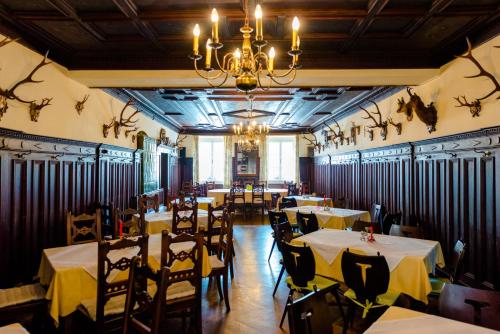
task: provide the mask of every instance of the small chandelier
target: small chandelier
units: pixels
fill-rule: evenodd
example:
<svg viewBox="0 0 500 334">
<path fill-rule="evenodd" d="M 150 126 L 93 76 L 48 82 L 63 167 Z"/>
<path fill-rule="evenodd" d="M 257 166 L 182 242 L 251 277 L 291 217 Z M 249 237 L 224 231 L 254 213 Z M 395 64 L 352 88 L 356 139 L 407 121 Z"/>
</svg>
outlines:
<svg viewBox="0 0 500 334">
<path fill-rule="evenodd" d="M 259 124 L 254 120 L 253 111 L 253 95 L 249 95 L 248 99 L 250 103 L 250 108 L 248 111 L 246 130 L 242 121 L 239 125 L 233 125 L 233 131 L 234 135 L 238 136 L 237 144 L 240 150 L 244 152 L 249 152 L 257 149 L 259 145 L 262 136 L 268 135 L 270 129 L 269 125 L 265 123 Z"/>
<path fill-rule="evenodd" d="M 249 26 L 247 1 L 245 1 L 245 18 L 244 25 L 239 29 L 243 36 L 242 47 L 225 54 L 220 63 L 218 52 L 224 45 L 219 39 L 218 26 L 219 17 L 216 9 L 214 8 L 211 15 L 212 27 L 211 38 L 207 38 L 204 68 L 200 71 L 198 67 L 198 62 L 202 57 L 199 52 L 199 43 L 200 29 L 197 23 L 193 30 L 193 53 L 190 57 L 194 62 L 194 67 L 197 74 L 208 82 L 211 87 L 218 87 L 223 86 L 230 76 L 235 78 L 237 89 L 246 92 L 250 92 L 258 87 L 263 90 L 268 90 L 273 82 L 279 85 L 288 85 L 295 79 L 297 70 L 301 67 L 299 63 L 299 56 L 302 52 L 300 48 L 300 40 L 298 34 L 300 24 L 298 18 L 294 17 L 292 25 L 292 45 L 288 53 L 292 59 L 289 69 L 282 73 L 276 73 L 274 65 L 276 51 L 274 47 L 270 47 L 267 54 L 261 50 L 268 44 L 263 38 L 262 8 L 258 3 L 255 10 L 255 23 L 256 31 L 254 39 L 251 43 L 253 28 Z M 261 78 L 264 74 L 269 78 L 267 87 Z M 253 44 L 255 51 L 251 48 Z"/>
</svg>

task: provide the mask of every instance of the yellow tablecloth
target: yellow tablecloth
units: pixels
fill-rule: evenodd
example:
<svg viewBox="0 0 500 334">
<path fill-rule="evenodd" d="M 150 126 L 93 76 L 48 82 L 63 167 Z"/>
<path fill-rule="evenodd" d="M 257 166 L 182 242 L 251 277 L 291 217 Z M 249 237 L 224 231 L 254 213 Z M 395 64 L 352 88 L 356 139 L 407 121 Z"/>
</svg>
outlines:
<svg viewBox="0 0 500 334">
<path fill-rule="evenodd" d="M 217 205 L 216 204 L 215 198 L 211 197 L 198 197 L 196 198 L 198 205 L 198 207 L 199 209 L 208 210 L 209 204 L 210 204 L 213 206 Z M 172 204 L 179 201 L 178 199 L 171 201 Z M 188 200 L 191 198 L 187 197 L 186 196 L 186 200 Z"/>
<path fill-rule="evenodd" d="M 288 218 L 291 223 L 296 223 L 296 212 L 299 211 L 303 213 L 314 213 L 318 219 L 319 226 L 324 228 L 339 229 L 345 229 L 352 226 L 356 220 L 360 219 L 364 221 L 371 221 L 370 214 L 368 211 L 351 210 L 350 209 L 332 208 L 326 212 L 322 206 L 298 206 L 298 207 L 282 209 L 286 212 Z"/>
<path fill-rule="evenodd" d="M 46 295 L 47 299 L 51 300 L 49 312 L 53 319 L 58 323 L 60 317 L 66 316 L 75 311 L 82 301 L 87 299 L 96 298 L 97 290 L 97 282 L 96 275 L 93 268 L 97 266 L 97 242 L 84 244 L 47 249 L 43 251 L 38 274 L 41 284 L 45 285 L 49 287 Z M 150 235 L 148 251 L 150 265 L 154 268 L 158 268 L 160 263 L 161 255 L 161 234 Z M 207 248 L 203 247 L 202 274 L 205 277 L 210 274 L 211 270 Z M 192 264 L 185 262 L 178 262 L 172 266 L 172 270 L 180 270 Z M 128 272 L 123 272 L 115 276 L 115 280 L 127 278 Z M 177 244 L 177 247 L 183 248 L 182 244 Z"/>
<path fill-rule="evenodd" d="M 29 334 L 29 333 L 22 325 L 18 323 L 14 323 L 6 326 L 0 327 L 0 334 Z"/>
<path fill-rule="evenodd" d="M 146 233 L 151 235 L 160 233 L 164 230 L 169 230 L 167 231 L 172 232 L 172 221 L 173 213 L 174 212 L 170 211 L 162 212 L 155 212 L 145 215 L 146 225 Z M 208 222 L 208 211 L 202 209 L 198 209 L 198 230 L 206 230 Z"/>
<path fill-rule="evenodd" d="M 288 198 L 294 198 L 296 201 L 298 207 L 307 206 L 323 206 L 324 202 L 325 199 L 321 197 L 309 196 L 285 196 Z M 332 202 L 331 198 L 326 198 L 326 203 L 328 206 L 332 206 Z"/>
<path fill-rule="evenodd" d="M 427 314 L 403 308 L 392 306 L 386 310 L 382 316 L 364 332 L 367 334 L 389 333 L 400 334 L 418 334 L 422 333 L 431 334 L 442 334 L 473 333 L 499 333 L 499 332 L 485 328 L 437 316 Z"/>
<path fill-rule="evenodd" d="M 342 230 L 324 229 L 294 239 L 292 243 L 300 245 L 305 243 L 311 247 L 314 254 L 317 274 L 333 278 L 339 281 L 343 281 L 341 266 L 342 253 L 347 248 L 356 253 L 374 255 L 378 252 L 386 257 L 391 272 L 390 276 L 389 289 L 395 291 L 404 293 L 427 304 L 427 295 L 432 291 L 428 275 L 434 270 L 436 265 L 443 267 L 445 263 L 440 244 L 435 241 L 380 235 L 375 235 L 376 241 L 371 243 L 360 240 L 360 233 Z"/>
<path fill-rule="evenodd" d="M 208 196 L 215 198 L 216 205 L 222 205 L 224 201 L 224 194 L 229 194 L 230 190 L 228 187 L 223 189 L 214 189 L 208 191 Z M 270 188 L 264 190 L 264 201 L 271 201 L 271 193 L 280 193 L 282 199 L 284 197 L 288 194 L 288 189 L 278 189 Z M 245 190 L 245 203 L 252 203 L 252 190 Z"/>
</svg>

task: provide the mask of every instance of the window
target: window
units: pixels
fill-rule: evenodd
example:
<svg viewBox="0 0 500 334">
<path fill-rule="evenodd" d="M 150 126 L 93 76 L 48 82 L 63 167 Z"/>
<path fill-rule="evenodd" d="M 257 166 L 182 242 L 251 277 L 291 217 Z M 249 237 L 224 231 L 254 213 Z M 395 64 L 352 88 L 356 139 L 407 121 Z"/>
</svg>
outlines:
<svg viewBox="0 0 500 334">
<path fill-rule="evenodd" d="M 224 138 L 220 136 L 200 136 L 199 139 L 198 148 L 199 182 L 212 181 L 223 183 L 224 179 L 225 160 L 224 147 Z"/>
<path fill-rule="evenodd" d="M 295 136 L 268 136 L 267 141 L 267 175 L 269 181 L 294 181 L 296 172 L 296 140 Z"/>
</svg>

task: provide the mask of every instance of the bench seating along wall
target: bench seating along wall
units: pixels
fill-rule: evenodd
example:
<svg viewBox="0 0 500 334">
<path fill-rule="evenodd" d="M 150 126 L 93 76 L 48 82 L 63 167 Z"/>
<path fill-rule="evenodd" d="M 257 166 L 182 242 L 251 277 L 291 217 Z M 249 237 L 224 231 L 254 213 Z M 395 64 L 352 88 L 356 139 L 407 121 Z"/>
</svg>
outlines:
<svg viewBox="0 0 500 334">
<path fill-rule="evenodd" d="M 330 156 L 318 156 L 314 158 L 312 190 L 319 194 L 324 193 L 335 198 L 349 198 L 353 208 L 368 210 L 373 202 L 384 204 L 389 212 L 403 212 L 403 223 L 408 223 L 411 215 L 415 215 L 423 224 L 428 238 L 439 240 L 446 258 L 450 254 L 457 239 L 462 238 L 469 246 L 468 255 L 465 260 L 465 275 L 462 279 L 476 287 L 500 289 L 500 237 L 500 126 L 477 131 L 416 142 Z"/>
</svg>

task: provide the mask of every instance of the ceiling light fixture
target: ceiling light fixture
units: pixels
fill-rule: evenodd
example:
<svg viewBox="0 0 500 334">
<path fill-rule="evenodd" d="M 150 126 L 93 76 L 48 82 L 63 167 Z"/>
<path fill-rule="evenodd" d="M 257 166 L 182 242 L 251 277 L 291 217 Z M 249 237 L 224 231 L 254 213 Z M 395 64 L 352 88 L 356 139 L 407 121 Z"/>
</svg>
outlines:
<svg viewBox="0 0 500 334">
<path fill-rule="evenodd" d="M 193 30 L 193 53 L 190 57 L 194 62 L 194 69 L 199 76 L 207 80 L 211 87 L 220 87 L 225 84 L 229 77 L 234 77 L 236 81 L 236 87 L 240 90 L 246 92 L 252 91 L 258 87 L 263 90 L 268 90 L 273 82 L 279 85 L 288 85 L 295 79 L 297 71 L 300 67 L 299 56 L 302 52 L 300 48 L 300 39 L 298 33 L 300 25 L 298 18 L 294 17 L 292 23 L 292 45 L 288 53 L 292 59 L 289 69 L 283 73 L 277 73 L 275 69 L 275 60 L 277 53 L 275 47 L 270 47 L 267 54 L 261 50 L 268 43 L 263 37 L 263 14 L 261 5 L 257 4 L 255 11 L 255 39 L 251 42 L 253 29 L 249 24 L 247 2 L 245 0 L 245 21 L 240 30 L 243 36 L 243 41 L 241 47 L 225 54 L 220 62 L 218 54 L 218 50 L 222 48 L 223 44 L 219 38 L 219 16 L 217 11 L 214 7 L 211 16 L 212 25 L 211 38 L 207 38 L 204 69 L 200 70 L 197 62 L 203 58 L 199 51 L 200 26 L 196 24 Z M 262 83 L 261 75 L 265 75 L 269 78 L 267 86 Z"/>
</svg>

